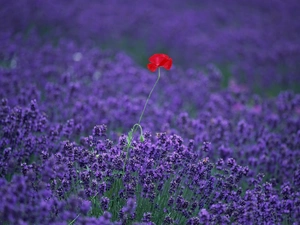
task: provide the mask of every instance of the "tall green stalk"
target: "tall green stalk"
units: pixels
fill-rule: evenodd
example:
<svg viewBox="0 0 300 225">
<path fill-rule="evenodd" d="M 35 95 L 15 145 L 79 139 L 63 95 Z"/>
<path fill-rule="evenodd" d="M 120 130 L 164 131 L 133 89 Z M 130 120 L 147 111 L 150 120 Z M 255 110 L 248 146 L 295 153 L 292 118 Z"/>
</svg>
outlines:
<svg viewBox="0 0 300 225">
<path fill-rule="evenodd" d="M 134 124 L 134 125 L 129 133 L 128 132 L 127 142 L 126 151 L 127 149 L 126 156 L 126 157 L 123 169 L 123 173 L 125 172 L 125 168 L 127 160 L 129 156 L 129 150 L 131 146 L 133 138 L 133 136 L 137 128 L 140 128 L 140 132 L 141 132 L 140 136 L 140 140 L 143 141 L 144 141 L 143 131 L 141 126 L 140 123 L 142 119 L 144 113 L 149 100 L 160 78 L 160 66 L 158 69 L 158 77 L 148 96 L 142 112 L 139 119 L 138 123 Z"/>
</svg>

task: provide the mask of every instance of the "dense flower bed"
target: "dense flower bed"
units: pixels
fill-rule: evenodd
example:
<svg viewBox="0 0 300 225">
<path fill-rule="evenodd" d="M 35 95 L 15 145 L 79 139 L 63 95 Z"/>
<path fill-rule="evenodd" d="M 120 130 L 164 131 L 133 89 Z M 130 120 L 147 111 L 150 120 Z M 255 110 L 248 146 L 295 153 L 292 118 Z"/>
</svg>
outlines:
<svg viewBox="0 0 300 225">
<path fill-rule="evenodd" d="M 124 170 L 126 140 L 125 135 L 121 135 L 116 143 L 106 138 L 106 125 L 95 126 L 91 135 L 87 137 L 82 137 L 79 143 L 72 142 L 66 139 L 66 130 L 68 124 L 60 126 L 60 129 L 48 122 L 43 113 L 39 112 L 36 102 L 32 101 L 28 108 L 15 107 L 11 108 L 2 99 L 1 116 L 1 126 L 2 130 L 1 145 L 2 152 L 1 159 L 1 210 L 1 221 L 11 224 L 65 224 L 75 219 L 77 224 L 103 224 L 105 220 L 117 220 L 124 224 L 130 221 L 141 221 L 153 224 L 173 224 L 174 220 L 181 224 L 203 224 L 228 223 L 245 224 L 251 221 L 257 224 L 267 222 L 277 224 L 284 223 L 288 224 L 299 218 L 299 193 L 296 187 L 299 183 L 299 176 L 295 175 L 292 183 L 286 183 L 278 187 L 269 182 L 263 182 L 263 173 L 249 175 L 249 167 L 239 166 L 233 158 L 219 159 L 213 164 L 204 154 L 208 149 L 202 149 L 204 153 L 196 150 L 192 142 L 185 146 L 181 137 L 175 134 L 169 135 L 158 133 L 155 139 L 150 132 L 145 133 L 145 142 L 134 142 Z M 99 220 L 92 217 L 102 216 Z M 103 214 L 107 209 L 111 212 Z M 248 182 L 245 176 L 250 178 Z"/>
<path fill-rule="evenodd" d="M 292 224 L 300 220 L 300 166 L 300 95 L 287 90 L 270 99 L 265 99 L 234 83 L 228 88 L 222 90 L 220 70 L 210 65 L 203 71 L 175 68 L 166 73 L 162 72 L 162 78 L 151 98 L 142 122 L 145 132 L 145 142 L 135 138 L 126 160 L 126 134 L 138 118 L 148 94 L 156 78 L 152 73 L 134 63 L 132 59 L 122 52 L 102 51 L 88 44 L 79 45 L 68 39 L 61 39 L 55 45 L 42 41 L 35 33 L 29 33 L 27 37 L 1 32 L 0 75 L 0 194 L 0 224 L 195 224 Z"/>
</svg>

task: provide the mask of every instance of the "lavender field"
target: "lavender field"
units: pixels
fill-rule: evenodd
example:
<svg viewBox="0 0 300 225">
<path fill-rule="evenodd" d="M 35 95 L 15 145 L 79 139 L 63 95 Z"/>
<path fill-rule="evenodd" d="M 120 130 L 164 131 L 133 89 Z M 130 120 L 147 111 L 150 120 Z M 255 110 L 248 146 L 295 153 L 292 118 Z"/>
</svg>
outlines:
<svg viewBox="0 0 300 225">
<path fill-rule="evenodd" d="M 300 224 L 300 12 L 299 0 L 204 1 L 156 0 L 147 1 L 87 0 L 0 0 L 0 225 L 164 225 L 169 224 L 188 225 L 231 224 L 283 225 Z M 173 63 L 152 72 L 147 69 L 149 58 L 156 53 L 164 53 L 171 57 Z"/>
</svg>

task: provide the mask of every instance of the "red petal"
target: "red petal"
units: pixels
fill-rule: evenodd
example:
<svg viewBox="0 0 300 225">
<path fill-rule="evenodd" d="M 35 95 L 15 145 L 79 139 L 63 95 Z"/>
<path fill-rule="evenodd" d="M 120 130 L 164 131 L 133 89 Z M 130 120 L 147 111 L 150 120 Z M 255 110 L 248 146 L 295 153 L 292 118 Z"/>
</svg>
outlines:
<svg viewBox="0 0 300 225">
<path fill-rule="evenodd" d="M 168 70 L 170 70 L 170 69 L 172 65 L 172 60 L 170 57 L 169 60 L 166 61 L 163 65 L 164 68 Z"/>
<path fill-rule="evenodd" d="M 161 66 L 161 64 L 164 60 L 169 58 L 167 55 L 158 53 L 159 54 L 156 54 L 152 55 L 149 59 L 150 62 L 158 66 Z"/>
<path fill-rule="evenodd" d="M 153 64 L 154 63 L 149 63 L 147 66 L 147 67 L 151 72 L 155 72 L 156 68 L 157 70 L 157 65 Z"/>
</svg>

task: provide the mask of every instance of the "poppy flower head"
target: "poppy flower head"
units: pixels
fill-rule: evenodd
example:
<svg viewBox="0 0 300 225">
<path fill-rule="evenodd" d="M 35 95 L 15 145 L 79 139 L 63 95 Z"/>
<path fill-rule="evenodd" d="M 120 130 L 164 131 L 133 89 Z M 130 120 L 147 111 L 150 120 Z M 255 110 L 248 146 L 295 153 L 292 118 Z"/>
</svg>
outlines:
<svg viewBox="0 0 300 225">
<path fill-rule="evenodd" d="M 159 67 L 163 67 L 169 71 L 172 65 L 172 60 L 168 55 L 160 53 L 158 53 L 153 55 L 149 58 L 150 63 L 147 65 L 148 69 L 152 72 L 156 72 L 154 71 Z"/>
</svg>

